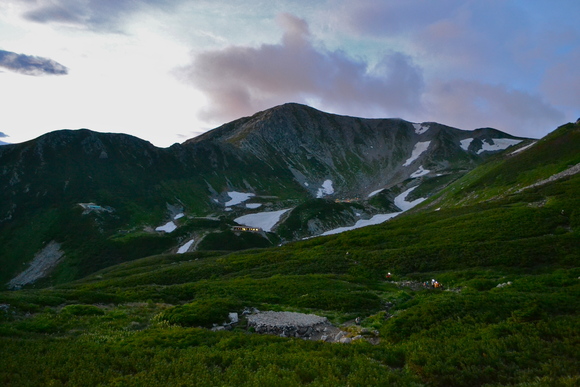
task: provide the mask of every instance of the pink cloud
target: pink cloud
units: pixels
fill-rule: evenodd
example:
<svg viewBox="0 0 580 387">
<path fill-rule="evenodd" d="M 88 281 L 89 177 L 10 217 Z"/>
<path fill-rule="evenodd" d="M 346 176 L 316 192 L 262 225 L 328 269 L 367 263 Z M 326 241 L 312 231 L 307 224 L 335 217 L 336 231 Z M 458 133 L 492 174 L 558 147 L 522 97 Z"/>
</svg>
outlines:
<svg viewBox="0 0 580 387">
<path fill-rule="evenodd" d="M 492 127 L 503 130 L 515 135 L 540 137 L 564 122 L 564 114 L 545 101 L 541 97 L 517 90 L 510 89 L 504 85 L 493 85 L 481 83 L 476 81 L 457 80 L 437 81 L 431 83 L 427 90 L 424 98 L 428 113 L 432 117 L 439 122 L 465 129 L 471 129 L 479 127 Z"/>
<path fill-rule="evenodd" d="M 546 73 L 541 87 L 544 92 L 554 103 L 576 109 L 575 113 L 580 114 L 580 73 L 579 69 L 580 57 L 580 46 L 577 46 L 575 50 L 570 53 L 560 62 L 555 64 L 548 69 Z"/>
<path fill-rule="evenodd" d="M 306 21 L 289 14 L 280 14 L 277 19 L 284 32 L 280 44 L 264 44 L 258 47 L 231 46 L 224 49 L 203 52 L 195 57 L 190 65 L 181 69 L 181 74 L 208 97 L 210 104 L 202 113 L 203 119 L 219 121 L 233 119 L 286 102 L 316 103 L 320 109 L 339 110 L 343 113 L 370 116 L 393 114 L 399 115 L 419 109 L 423 82 L 421 70 L 413 64 L 409 57 L 400 53 L 392 52 L 384 56 L 378 65 L 371 69 L 365 62 L 351 58 L 341 51 L 330 51 L 314 46 Z"/>
</svg>

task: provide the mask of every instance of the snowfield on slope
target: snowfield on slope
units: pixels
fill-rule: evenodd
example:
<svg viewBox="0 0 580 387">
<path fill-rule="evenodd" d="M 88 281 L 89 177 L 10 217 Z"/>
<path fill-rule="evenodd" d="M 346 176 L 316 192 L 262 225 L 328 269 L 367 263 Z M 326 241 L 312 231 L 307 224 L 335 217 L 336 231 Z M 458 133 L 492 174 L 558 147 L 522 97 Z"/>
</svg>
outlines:
<svg viewBox="0 0 580 387">
<path fill-rule="evenodd" d="M 531 147 L 536 144 L 536 141 L 533 142 L 518 149 L 510 153 L 510 155 L 514 155 L 523 151 L 530 148 Z"/>
<path fill-rule="evenodd" d="M 419 186 L 415 186 L 398 195 L 394 200 L 397 207 L 401 208 L 401 212 L 374 215 L 371 219 L 357 221 L 355 225 L 347 227 L 341 227 L 324 232 L 321 236 L 332 235 L 360 228 L 367 226 L 379 224 L 391 219 L 404 212 L 423 202 L 427 198 L 419 198 L 411 202 L 407 201 L 406 200 L 407 195 Z"/>
<path fill-rule="evenodd" d="M 407 201 L 406 202 L 406 197 L 415 189 L 419 186 L 415 186 L 413 187 L 408 189 L 396 197 L 395 196 L 394 202 L 396 206 L 400 208 L 403 212 L 408 210 L 414 207 L 422 202 L 426 200 L 426 198 L 419 198 L 411 202 Z"/>
<path fill-rule="evenodd" d="M 225 206 L 228 207 L 240 204 L 255 196 L 255 194 L 251 193 L 246 193 L 234 191 L 230 191 L 232 192 L 227 192 L 227 193 L 231 200 L 225 203 Z"/>
<path fill-rule="evenodd" d="M 183 254 L 187 252 L 190 248 L 194 242 L 194 239 L 191 240 L 187 242 L 178 249 L 177 254 Z"/>
<path fill-rule="evenodd" d="M 415 129 L 415 133 L 420 135 L 428 131 L 430 127 L 429 124 L 413 123 L 413 125 Z"/>
<path fill-rule="evenodd" d="M 257 213 L 245 215 L 234 219 L 235 222 L 241 225 L 252 227 L 257 227 L 267 232 L 271 231 L 273 227 L 277 224 L 283 214 L 291 209 L 282 209 L 284 210 Z"/>
<path fill-rule="evenodd" d="M 367 198 L 370 198 L 376 195 L 385 189 L 383 188 L 379 189 L 374 191 L 369 194 L 368 194 Z"/>
<path fill-rule="evenodd" d="M 413 172 L 410 176 L 412 178 L 417 178 L 428 174 L 432 171 L 424 169 L 422 165 L 421 165 L 417 171 Z"/>
<path fill-rule="evenodd" d="M 319 188 L 317 193 L 316 198 L 321 198 L 325 196 L 330 195 L 334 193 L 333 183 L 332 180 L 325 180 L 321 188 Z"/>
<path fill-rule="evenodd" d="M 177 225 L 172 221 L 170 221 L 163 225 L 156 228 L 155 231 L 162 231 L 168 233 L 170 233 L 177 229 Z"/>
<path fill-rule="evenodd" d="M 407 166 L 411 165 L 414 161 L 418 159 L 421 154 L 427 150 L 429 146 L 431 141 L 427 141 L 425 142 L 418 142 L 414 147 L 410 159 L 409 157 L 403 165 L 403 166 Z"/>
<path fill-rule="evenodd" d="M 499 139 L 491 139 L 493 142 L 493 144 L 487 143 L 485 139 L 482 142 L 482 148 L 477 151 L 477 155 L 485 151 L 496 151 L 503 150 L 509 147 L 517 144 L 523 141 L 522 140 L 501 138 Z"/>
<path fill-rule="evenodd" d="M 460 146 L 463 150 L 467 151 L 471 143 L 474 139 L 475 138 L 469 138 L 461 140 L 460 141 Z"/>
<path fill-rule="evenodd" d="M 320 235 L 324 236 L 336 234 L 352 230 L 360 228 L 367 226 L 379 224 L 384 222 L 400 214 L 402 212 L 395 212 L 397 213 L 381 214 L 374 215 L 371 219 L 363 220 L 358 220 L 355 225 L 351 226 L 343 227 L 338 228 L 327 231 Z"/>
</svg>

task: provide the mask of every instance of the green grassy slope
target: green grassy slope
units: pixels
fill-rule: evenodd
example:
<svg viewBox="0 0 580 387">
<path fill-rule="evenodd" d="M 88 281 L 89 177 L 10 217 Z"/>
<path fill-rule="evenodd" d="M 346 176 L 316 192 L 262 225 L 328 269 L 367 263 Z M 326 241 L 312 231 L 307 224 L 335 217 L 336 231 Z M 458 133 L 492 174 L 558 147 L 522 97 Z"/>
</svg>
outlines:
<svg viewBox="0 0 580 387">
<path fill-rule="evenodd" d="M 472 171 L 452 185 L 450 190 L 435 196 L 433 202 L 439 205 L 450 206 L 466 203 L 476 203 L 512 194 L 536 182 L 550 177 L 580 163 L 580 124 L 569 123 L 560 127 L 530 147 L 520 152 L 514 153 L 513 147 L 497 156 L 488 162 Z"/>
<path fill-rule="evenodd" d="M 578 266 L 580 231 L 576 223 L 567 223 L 554 211 L 506 204 L 506 207 L 432 212 L 426 216 L 417 214 L 382 225 L 327 238 L 319 238 L 274 249 L 229 254 L 209 253 L 158 256 L 125 263 L 102 271 L 83 280 L 49 289 L 0 293 L 0 302 L 10 304 L 9 313 L 3 314 L 0 329 L 2 358 L 11 359 L 0 367 L 0 380 L 5 384 L 92 383 L 133 385 L 163 383 L 191 385 L 253 385 L 258 383 L 296 385 L 399 384 L 460 385 L 551 384 L 572 386 L 579 382 L 578 366 L 580 273 Z M 337 324 L 361 315 L 365 328 L 379 330 L 382 342 L 376 346 L 361 342 L 352 345 L 328 344 L 248 334 L 242 326 L 230 332 L 213 332 L 195 327 L 222 321 L 228 311 L 240 311 L 247 306 L 277 310 L 312 312 L 328 317 Z M 453 291 L 411 290 L 383 280 L 386 269 L 394 272 L 394 279 L 423 281 L 436 278 Z M 539 218 L 547 220 L 541 229 L 529 227 Z M 36 362 L 30 353 L 43 353 L 44 362 Z M 496 285 L 509 282 L 513 284 L 500 289 Z M 393 308 L 385 308 L 385 302 L 393 303 Z M 538 255 L 529 255 L 538 247 Z"/>
</svg>

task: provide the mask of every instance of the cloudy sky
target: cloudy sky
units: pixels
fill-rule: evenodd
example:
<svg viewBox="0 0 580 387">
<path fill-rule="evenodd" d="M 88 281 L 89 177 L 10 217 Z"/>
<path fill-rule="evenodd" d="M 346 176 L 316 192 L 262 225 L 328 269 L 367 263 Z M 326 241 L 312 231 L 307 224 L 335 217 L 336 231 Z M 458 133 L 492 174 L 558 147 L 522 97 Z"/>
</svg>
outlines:
<svg viewBox="0 0 580 387">
<path fill-rule="evenodd" d="M 363 117 L 398 117 L 414 122 L 434 121 L 465 129 L 491 126 L 519 136 L 541 137 L 559 125 L 580 118 L 580 1 L 574 0 L 254 0 L 0 0 L 0 142 L 19 143 L 53 130 L 87 128 L 98 131 L 130 133 L 162 147 L 183 141 L 226 122 L 287 102 L 305 103 L 324 111 Z"/>
</svg>

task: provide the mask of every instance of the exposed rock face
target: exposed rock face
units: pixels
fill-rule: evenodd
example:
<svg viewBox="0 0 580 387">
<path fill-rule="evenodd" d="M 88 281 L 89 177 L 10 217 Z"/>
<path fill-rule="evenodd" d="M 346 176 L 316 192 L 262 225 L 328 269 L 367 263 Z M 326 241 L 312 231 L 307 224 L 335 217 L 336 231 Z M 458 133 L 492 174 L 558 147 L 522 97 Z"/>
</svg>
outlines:
<svg viewBox="0 0 580 387">
<path fill-rule="evenodd" d="M 8 283 L 8 287 L 11 289 L 19 288 L 24 285 L 31 284 L 47 275 L 57 266 L 64 254 L 60 249 L 61 247 L 59 243 L 52 241 L 44 248 L 36 254 L 28 269 L 18 275 Z"/>
<path fill-rule="evenodd" d="M 400 119 L 368 119 L 328 114 L 306 106 L 289 103 L 229 123 L 188 141 L 184 145 L 208 143 L 227 144 L 247 155 L 253 155 L 263 163 L 291 172 L 295 180 L 315 198 L 325 181 L 333 181 L 333 193 L 352 197 L 365 195 L 378 188 L 399 183 L 407 178 L 421 166 L 433 175 L 451 169 L 463 168 L 467 171 L 478 164 L 486 154 L 481 154 L 484 142 L 493 143 L 493 139 L 514 137 L 490 128 L 469 131 L 461 130 L 435 123 L 414 124 Z M 426 144 L 425 151 L 416 157 L 412 157 L 417 143 Z"/>
</svg>

